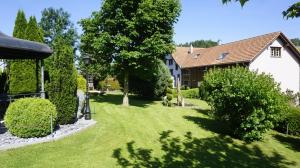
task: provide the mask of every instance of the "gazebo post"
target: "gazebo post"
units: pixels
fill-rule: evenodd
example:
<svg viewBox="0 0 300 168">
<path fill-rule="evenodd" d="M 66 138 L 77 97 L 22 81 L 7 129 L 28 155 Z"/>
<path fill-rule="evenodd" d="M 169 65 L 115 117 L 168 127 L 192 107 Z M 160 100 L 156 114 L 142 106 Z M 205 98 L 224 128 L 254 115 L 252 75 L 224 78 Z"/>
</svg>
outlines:
<svg viewBox="0 0 300 168">
<path fill-rule="evenodd" d="M 40 60 L 41 64 L 41 98 L 45 98 L 44 82 L 44 60 L 42 59 Z"/>
</svg>

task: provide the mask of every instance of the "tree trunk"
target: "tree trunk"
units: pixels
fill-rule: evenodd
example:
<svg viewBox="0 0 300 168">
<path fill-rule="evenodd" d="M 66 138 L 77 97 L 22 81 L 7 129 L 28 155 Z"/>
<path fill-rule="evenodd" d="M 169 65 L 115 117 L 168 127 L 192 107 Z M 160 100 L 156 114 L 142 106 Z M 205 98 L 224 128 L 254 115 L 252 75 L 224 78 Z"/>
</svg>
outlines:
<svg viewBox="0 0 300 168">
<path fill-rule="evenodd" d="M 124 79 L 124 86 L 123 90 L 124 88 L 123 95 L 123 106 L 129 106 L 129 100 L 128 96 L 129 86 L 129 74 L 128 70 L 125 70 Z"/>
</svg>

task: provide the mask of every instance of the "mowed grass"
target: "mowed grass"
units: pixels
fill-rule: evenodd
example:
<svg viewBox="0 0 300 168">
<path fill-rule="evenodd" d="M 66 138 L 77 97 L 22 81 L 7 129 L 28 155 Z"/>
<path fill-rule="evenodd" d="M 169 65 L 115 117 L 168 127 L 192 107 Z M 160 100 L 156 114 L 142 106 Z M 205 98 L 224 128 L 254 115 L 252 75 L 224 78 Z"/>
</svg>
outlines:
<svg viewBox="0 0 300 168">
<path fill-rule="evenodd" d="M 13 167 L 40 167 L 44 168 L 53 167 L 94 167 L 101 168 L 120 167 L 127 164 L 123 164 L 113 157 L 114 150 L 121 149 L 121 155 L 125 157 L 129 161 L 133 161 L 141 167 L 148 167 L 143 163 L 149 164 L 153 157 L 158 157 L 160 163 L 166 167 L 188 167 L 189 163 L 194 163 L 200 167 L 300 167 L 300 138 L 285 136 L 276 132 L 271 131 L 263 141 L 247 144 L 222 134 L 224 127 L 218 122 L 208 117 L 207 112 L 209 108 L 205 102 L 198 100 L 185 100 L 188 102 L 198 105 L 198 109 L 174 107 L 163 107 L 160 102 L 145 101 L 132 98 L 130 99 L 131 107 L 121 107 L 122 95 L 107 95 L 105 96 L 100 96 L 92 100 L 91 105 L 91 109 L 94 113 L 93 118 L 98 121 L 96 125 L 84 131 L 61 140 L 57 141 L 34 145 L 12 150 L 0 152 L 0 168 Z M 159 139 L 161 132 L 171 130 L 173 130 L 172 137 L 180 137 L 177 143 L 181 144 L 186 141 L 183 140 L 187 132 L 192 132 L 192 138 L 196 140 L 189 143 L 185 149 L 174 147 L 171 152 L 165 149 L 161 149 L 161 143 Z M 150 158 L 136 157 L 130 158 L 128 153 L 139 155 L 131 150 L 126 144 L 133 141 L 135 147 L 152 150 Z M 170 159 L 164 159 L 160 158 L 166 153 L 169 154 L 173 152 Z M 181 160 L 183 165 L 177 164 L 176 160 Z"/>
</svg>

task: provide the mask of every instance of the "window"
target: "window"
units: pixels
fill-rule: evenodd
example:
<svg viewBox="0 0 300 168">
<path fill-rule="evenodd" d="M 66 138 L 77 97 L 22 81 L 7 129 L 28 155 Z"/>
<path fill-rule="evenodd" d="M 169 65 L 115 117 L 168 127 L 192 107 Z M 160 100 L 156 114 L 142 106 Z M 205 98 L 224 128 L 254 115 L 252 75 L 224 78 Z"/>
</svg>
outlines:
<svg viewBox="0 0 300 168">
<path fill-rule="evenodd" d="M 188 85 L 189 87 L 189 81 L 183 81 L 183 85 L 187 87 Z"/>
<path fill-rule="evenodd" d="M 182 70 L 182 74 L 185 75 L 189 75 L 189 70 Z"/>
<path fill-rule="evenodd" d="M 169 59 L 169 65 L 173 65 L 173 60 L 171 59 Z"/>
<path fill-rule="evenodd" d="M 221 60 L 225 59 L 225 57 L 230 53 L 226 52 L 221 54 L 220 54 L 217 60 Z"/>
<path fill-rule="evenodd" d="M 177 63 L 175 69 L 178 70 L 178 66 Z"/>
<path fill-rule="evenodd" d="M 173 69 L 170 69 L 170 72 L 173 77 Z"/>
<path fill-rule="evenodd" d="M 275 57 L 280 58 L 281 56 L 281 47 L 271 47 L 271 57 Z"/>
<path fill-rule="evenodd" d="M 177 78 L 181 79 L 180 78 L 180 74 L 177 74 Z"/>
</svg>

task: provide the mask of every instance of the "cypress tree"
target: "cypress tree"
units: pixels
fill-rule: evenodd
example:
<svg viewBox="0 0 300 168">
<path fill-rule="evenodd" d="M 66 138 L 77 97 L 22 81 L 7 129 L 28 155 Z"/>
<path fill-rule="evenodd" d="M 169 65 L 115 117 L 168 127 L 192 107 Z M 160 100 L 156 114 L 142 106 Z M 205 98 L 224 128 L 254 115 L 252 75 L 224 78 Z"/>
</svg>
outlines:
<svg viewBox="0 0 300 168">
<path fill-rule="evenodd" d="M 54 54 L 51 56 L 53 60 L 51 66 L 49 70 L 50 82 L 46 85 L 49 98 L 52 103 L 56 105 L 57 110 L 58 114 L 58 120 L 59 124 L 68 124 L 73 123 L 76 116 L 76 111 L 77 99 L 76 95 L 77 85 L 77 75 L 74 63 L 73 47 L 65 41 L 65 39 L 59 36 L 54 40 L 53 45 Z"/>
<path fill-rule="evenodd" d="M 39 90 L 39 75 L 36 70 L 36 61 L 34 60 L 21 60 L 19 61 L 15 61 L 10 63 L 10 81 L 9 89 L 11 94 L 27 93 L 38 92 Z M 43 37 L 41 29 L 39 28 L 35 17 L 31 16 L 27 25 L 25 15 L 23 11 L 19 11 L 17 17 L 15 25 L 14 34 L 15 34 L 17 38 L 21 38 L 26 39 L 32 41 L 43 42 Z M 26 27 L 25 25 L 26 22 Z"/>
<path fill-rule="evenodd" d="M 26 38 L 26 34 L 25 31 L 27 27 L 27 22 L 24 11 L 23 10 L 19 10 L 17 14 L 16 21 L 15 19 L 15 24 L 13 33 L 13 37 L 20 38 L 20 39 L 24 39 Z"/>
</svg>

